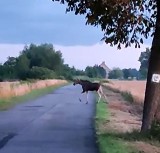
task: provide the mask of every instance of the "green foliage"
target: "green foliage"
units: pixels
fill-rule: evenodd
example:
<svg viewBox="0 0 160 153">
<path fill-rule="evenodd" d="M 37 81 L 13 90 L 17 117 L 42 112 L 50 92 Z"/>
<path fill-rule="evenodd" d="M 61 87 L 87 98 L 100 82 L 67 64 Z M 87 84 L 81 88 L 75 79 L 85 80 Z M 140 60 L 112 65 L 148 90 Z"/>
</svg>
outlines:
<svg viewBox="0 0 160 153">
<path fill-rule="evenodd" d="M 103 128 L 103 125 L 107 120 L 109 116 L 109 115 L 106 103 L 103 102 L 103 101 L 99 101 L 101 102 L 97 104 L 96 115 L 96 129 L 97 137 L 100 153 L 134 153 L 134 149 L 128 146 L 127 145 L 124 140 L 117 136 L 111 133 L 107 133 L 106 130 L 101 129 L 101 125 Z"/>
<path fill-rule="evenodd" d="M 29 60 L 25 55 L 20 55 L 17 60 L 16 64 L 15 68 L 16 66 L 16 69 L 17 75 L 19 79 L 23 80 L 27 78 L 28 78 L 29 68 L 30 61 Z"/>
<path fill-rule="evenodd" d="M 38 45 L 32 44 L 24 47 L 20 54 L 17 58 L 13 57 L 8 57 L 7 61 L 2 65 L 1 63 L 0 68 L 0 81 L 7 80 L 13 80 L 18 79 L 18 80 L 39 79 L 45 79 L 60 78 L 65 79 L 72 80 L 72 77 L 78 75 L 85 75 L 85 71 L 78 70 L 73 67 L 69 67 L 69 65 L 65 64 L 62 55 L 63 54 L 59 51 L 55 51 L 55 50 L 52 44 L 44 44 Z"/>
<path fill-rule="evenodd" d="M 101 100 L 98 104 L 97 102 L 97 105 L 96 116 L 97 122 L 102 122 L 106 120 L 108 116 L 107 107 L 105 102 Z"/>
<path fill-rule="evenodd" d="M 91 78 L 105 78 L 106 76 L 106 71 L 101 67 L 97 65 L 93 66 L 94 67 L 90 66 L 87 66 L 85 70 L 86 75 Z"/>
<path fill-rule="evenodd" d="M 79 75 L 85 75 L 84 71 L 78 70 L 74 68 L 76 67 L 72 67 L 70 68 L 68 64 L 64 64 L 61 72 L 60 75 L 63 76 L 68 80 L 73 80 L 73 77 Z"/>
<path fill-rule="evenodd" d="M 119 68 L 115 68 L 111 71 L 110 71 L 109 75 L 109 79 L 122 79 L 123 77 L 123 71 Z"/>
<path fill-rule="evenodd" d="M 141 77 L 142 79 L 146 79 L 147 77 L 148 70 L 149 60 L 150 55 L 151 51 L 149 48 L 146 48 L 146 51 L 142 52 L 141 53 L 141 54 L 138 61 L 141 63 L 139 71 L 140 71 Z"/>
<path fill-rule="evenodd" d="M 44 44 L 37 46 L 34 44 L 29 45 L 31 46 L 26 46 L 22 52 L 21 54 L 27 56 L 27 57 L 30 61 L 30 68 L 32 68 L 34 66 L 40 67 L 44 67 L 55 71 L 57 70 L 58 71 L 60 70 L 62 65 L 63 65 L 62 53 L 59 51 L 55 51 L 55 49 L 54 49 L 52 44 Z"/>
<path fill-rule="evenodd" d="M 158 121 L 154 121 L 152 124 L 150 131 L 150 135 L 155 138 L 159 140 L 160 142 L 160 122 Z"/>
<path fill-rule="evenodd" d="M 1 65 L 0 69 L 1 71 L 0 75 L 2 80 L 15 79 L 17 76 L 15 69 L 17 60 L 17 58 L 13 57 L 8 57 L 7 61 L 2 65 Z"/>
<path fill-rule="evenodd" d="M 138 72 L 135 68 L 131 68 L 127 69 L 126 68 L 121 70 L 120 68 L 114 68 L 111 72 L 110 70 L 109 77 L 111 79 L 124 79 L 129 80 L 136 79 L 140 79 L 140 75 L 139 70 Z"/>
<path fill-rule="evenodd" d="M 28 75 L 29 75 L 28 78 L 41 79 L 51 79 L 56 78 L 56 73 L 55 75 L 54 71 L 44 67 L 39 67 L 35 66 L 31 68 Z"/>
<path fill-rule="evenodd" d="M 136 153 L 131 148 L 127 146 L 127 144 L 120 139 L 113 137 L 109 135 L 103 134 L 105 135 L 101 134 L 99 137 L 98 142 L 99 142 L 100 150 L 101 153 Z"/>
<path fill-rule="evenodd" d="M 140 43 L 143 43 L 143 39 L 146 38 L 146 40 L 149 36 L 153 36 L 155 29 L 155 24 L 157 12 L 157 1 L 155 0 L 100 0 L 96 0 L 92 1 L 84 0 L 51 0 L 54 1 L 58 1 L 62 4 L 67 4 L 66 12 L 73 11 L 74 11 L 76 15 L 81 14 L 85 15 L 86 19 L 86 24 L 89 24 L 95 26 L 100 26 L 104 34 L 103 40 L 111 45 L 118 45 L 118 48 L 121 48 L 121 44 L 125 44 L 125 47 L 129 46 L 134 43 L 136 47 L 140 47 Z"/>
<path fill-rule="evenodd" d="M 125 79 L 129 79 L 129 78 L 133 79 L 134 78 L 139 79 L 140 76 L 139 71 L 138 71 L 134 68 L 135 69 L 130 68 L 128 69 L 122 69 L 123 73 L 123 78 Z"/>
<path fill-rule="evenodd" d="M 121 94 L 124 99 L 125 100 L 131 103 L 135 102 L 134 101 L 134 99 L 131 93 L 127 91 L 125 92 L 121 92 Z"/>
</svg>

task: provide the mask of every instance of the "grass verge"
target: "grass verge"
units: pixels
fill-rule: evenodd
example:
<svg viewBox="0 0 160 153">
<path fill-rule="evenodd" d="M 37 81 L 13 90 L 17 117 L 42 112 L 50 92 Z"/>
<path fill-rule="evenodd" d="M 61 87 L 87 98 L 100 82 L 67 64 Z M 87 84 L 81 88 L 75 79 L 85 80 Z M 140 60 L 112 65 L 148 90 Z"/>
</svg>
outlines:
<svg viewBox="0 0 160 153">
<path fill-rule="evenodd" d="M 57 85 L 44 88 L 40 89 L 32 90 L 31 92 L 26 94 L 22 96 L 19 96 L 13 97 L 9 99 L 0 99 L 0 111 L 8 109 L 12 107 L 21 102 L 23 102 L 27 101 L 32 100 L 39 97 L 44 95 L 56 89 L 65 85 L 68 85 L 66 84 L 60 84 L 62 85 Z"/>
<path fill-rule="evenodd" d="M 134 99 L 131 93 L 127 91 L 125 91 L 123 92 L 122 90 L 121 94 L 125 101 L 127 101 L 131 103 L 135 102 L 134 101 Z"/>
<path fill-rule="evenodd" d="M 134 103 L 135 101 L 135 100 L 132 94 L 128 91 L 121 91 L 118 89 L 113 88 L 108 86 L 104 86 L 104 88 L 105 88 L 112 91 L 116 93 L 120 93 L 125 101 L 127 101 L 131 103 Z"/>
<path fill-rule="evenodd" d="M 99 101 L 101 102 L 97 104 L 96 117 L 96 131 L 98 144 L 100 152 L 101 153 L 136 153 L 136 151 L 128 145 L 127 141 L 126 141 L 122 138 L 119 137 L 119 135 L 117 135 L 114 133 L 109 133 L 109 132 L 104 130 L 104 127 L 109 117 L 109 113 L 107 109 L 107 104 L 103 102 L 105 101 Z"/>
</svg>

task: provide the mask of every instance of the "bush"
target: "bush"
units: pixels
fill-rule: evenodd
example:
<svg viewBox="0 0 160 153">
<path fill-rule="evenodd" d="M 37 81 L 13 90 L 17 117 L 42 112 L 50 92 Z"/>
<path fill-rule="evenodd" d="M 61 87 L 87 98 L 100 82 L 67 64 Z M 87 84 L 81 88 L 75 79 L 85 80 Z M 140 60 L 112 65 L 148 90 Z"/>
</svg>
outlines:
<svg viewBox="0 0 160 153">
<path fill-rule="evenodd" d="M 73 80 L 73 78 L 71 74 L 69 73 L 68 72 L 65 76 L 64 75 L 65 79 L 69 80 Z"/>
<path fill-rule="evenodd" d="M 56 79 L 66 80 L 65 79 L 65 77 L 61 75 L 59 76 L 57 76 Z"/>
<path fill-rule="evenodd" d="M 56 78 L 56 75 L 54 71 L 47 68 L 34 66 L 35 67 L 32 67 L 29 71 L 29 78 L 34 79 L 51 79 Z"/>
<path fill-rule="evenodd" d="M 125 92 L 121 92 L 122 97 L 123 95 L 124 100 L 129 101 L 127 102 L 133 103 L 134 101 L 134 99 L 131 93 L 127 91 Z"/>
<path fill-rule="evenodd" d="M 159 141 L 160 139 L 160 122 L 156 121 L 155 120 L 152 124 L 150 132 L 151 136 L 158 139 Z"/>
</svg>

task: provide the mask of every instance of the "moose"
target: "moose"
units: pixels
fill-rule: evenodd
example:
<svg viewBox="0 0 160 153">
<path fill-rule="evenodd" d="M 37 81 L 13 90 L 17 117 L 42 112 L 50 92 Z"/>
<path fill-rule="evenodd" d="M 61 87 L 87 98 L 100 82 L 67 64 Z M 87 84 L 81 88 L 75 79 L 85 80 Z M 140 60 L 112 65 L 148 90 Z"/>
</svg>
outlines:
<svg viewBox="0 0 160 153">
<path fill-rule="evenodd" d="M 98 102 L 98 104 L 101 98 L 101 93 L 104 93 L 102 92 L 102 88 L 100 84 L 101 83 L 93 83 L 87 80 L 86 80 L 76 79 L 78 80 L 74 80 L 73 84 L 74 86 L 78 84 L 82 86 L 82 91 L 83 89 L 82 93 L 86 93 L 86 101 L 87 99 L 86 104 L 88 104 L 88 91 L 96 91 L 97 92 L 99 96 Z M 79 100 L 81 101 L 80 97 Z"/>
</svg>

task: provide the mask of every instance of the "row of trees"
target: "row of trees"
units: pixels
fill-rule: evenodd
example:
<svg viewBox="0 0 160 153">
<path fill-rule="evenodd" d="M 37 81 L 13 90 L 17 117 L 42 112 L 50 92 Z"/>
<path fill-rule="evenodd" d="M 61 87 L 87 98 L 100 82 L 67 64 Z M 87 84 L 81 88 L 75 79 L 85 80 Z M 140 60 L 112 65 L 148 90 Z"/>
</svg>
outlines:
<svg viewBox="0 0 160 153">
<path fill-rule="evenodd" d="M 130 69 L 132 68 L 127 69 L 113 68 L 109 74 L 109 79 L 140 79 L 140 75 L 139 71 L 138 71 L 135 69 Z"/>
<path fill-rule="evenodd" d="M 87 66 L 85 70 L 85 71 L 75 69 L 75 67 L 70 68 L 68 64 L 64 64 L 64 60 L 60 51 L 55 51 L 55 50 L 52 44 L 46 44 L 38 45 L 32 44 L 29 46 L 25 46 L 18 57 L 8 57 L 7 61 L 3 64 L 0 65 L 0 80 L 4 80 L 5 79 L 9 80 L 18 79 L 24 80 L 28 78 L 40 79 L 53 78 L 57 78 L 72 79 L 72 76 L 85 75 L 91 78 L 105 78 L 106 76 L 106 71 L 101 67 L 97 65 L 93 66 Z M 139 71 L 135 69 L 124 69 L 114 68 L 109 74 L 109 78 L 114 79 L 126 79 L 131 78 L 142 79 L 146 79 L 147 75 L 148 66 L 148 62 L 150 54 L 150 49 L 146 47 L 146 51 L 142 52 L 139 58 L 139 61 L 141 64 Z"/>
<path fill-rule="evenodd" d="M 97 65 L 94 66 L 93 67 L 91 66 L 87 66 L 85 70 L 85 73 L 88 77 L 93 78 L 105 78 L 106 76 L 106 71 L 104 70 L 105 69 Z"/>
<path fill-rule="evenodd" d="M 3 64 L 0 65 L 0 79 L 3 80 L 12 80 L 16 79 L 25 80 L 29 78 L 32 79 L 46 79 L 55 78 L 70 79 L 75 75 L 84 75 L 84 71 L 78 70 L 73 67 L 71 69 L 68 64 L 64 64 L 64 60 L 60 51 L 55 51 L 52 44 L 43 44 L 38 46 L 34 44 L 29 45 L 31 46 L 25 46 L 23 50 L 18 57 L 8 57 L 7 61 Z"/>
<path fill-rule="evenodd" d="M 113 68 L 113 69 L 109 74 L 109 78 L 112 79 L 133 79 L 142 80 L 147 78 L 148 67 L 150 54 L 151 50 L 148 48 L 146 48 L 146 51 L 142 52 L 141 53 L 138 61 L 140 62 L 140 66 L 139 70 L 138 70 L 134 68 L 130 69 L 132 68 L 127 69 Z"/>
<path fill-rule="evenodd" d="M 104 69 L 103 68 L 96 65 L 92 67 L 93 66 L 87 66 L 85 70 L 86 71 L 76 69 L 75 67 L 69 67 L 69 65 L 68 64 L 64 64 L 64 60 L 60 51 L 55 51 L 55 50 L 52 44 L 46 44 L 38 45 L 32 44 L 28 46 L 25 46 L 18 57 L 8 57 L 7 61 L 3 64 L 0 64 L 0 79 L 1 81 L 6 80 L 15 80 L 20 79 L 18 80 L 35 79 L 47 79 L 56 78 L 67 79 L 71 80 L 74 76 L 81 76 L 86 75 L 89 77 L 93 78 L 95 77 L 104 78 L 106 74 Z"/>
</svg>

